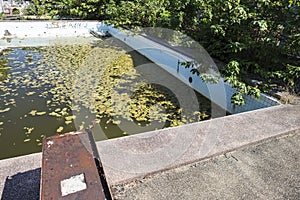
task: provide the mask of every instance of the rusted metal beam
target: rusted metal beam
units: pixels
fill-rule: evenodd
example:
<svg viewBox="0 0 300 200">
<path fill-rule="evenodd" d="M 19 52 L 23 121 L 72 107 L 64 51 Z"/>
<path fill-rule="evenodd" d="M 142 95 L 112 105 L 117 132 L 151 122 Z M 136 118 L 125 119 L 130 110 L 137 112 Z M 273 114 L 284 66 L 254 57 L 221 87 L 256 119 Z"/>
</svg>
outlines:
<svg viewBox="0 0 300 200">
<path fill-rule="evenodd" d="M 80 199 L 96 199 L 98 200 L 111 199 L 111 197 L 103 170 L 101 172 L 102 167 L 92 134 L 86 130 L 81 132 L 78 132 L 52 136 L 53 137 L 44 138 L 43 143 L 43 155 L 41 175 L 41 185 L 40 198 L 41 200 L 60 199 L 67 200 Z"/>
</svg>

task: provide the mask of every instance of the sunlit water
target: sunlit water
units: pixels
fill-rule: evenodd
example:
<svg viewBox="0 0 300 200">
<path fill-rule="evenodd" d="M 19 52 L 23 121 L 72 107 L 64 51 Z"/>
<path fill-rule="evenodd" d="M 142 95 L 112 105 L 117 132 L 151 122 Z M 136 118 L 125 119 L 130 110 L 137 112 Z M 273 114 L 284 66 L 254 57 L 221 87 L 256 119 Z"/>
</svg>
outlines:
<svg viewBox="0 0 300 200">
<path fill-rule="evenodd" d="M 195 92 L 144 57 L 113 40 L 102 42 L 95 44 L 74 44 L 38 47 L 17 48 L 11 48 L 1 53 L 0 60 L 0 159 L 41 151 L 42 137 L 88 128 L 92 129 L 96 140 L 101 140 L 129 135 L 157 129 L 205 120 L 211 118 L 211 102 L 199 94 Z M 224 112 L 221 108 L 217 108 L 220 112 Z"/>
</svg>

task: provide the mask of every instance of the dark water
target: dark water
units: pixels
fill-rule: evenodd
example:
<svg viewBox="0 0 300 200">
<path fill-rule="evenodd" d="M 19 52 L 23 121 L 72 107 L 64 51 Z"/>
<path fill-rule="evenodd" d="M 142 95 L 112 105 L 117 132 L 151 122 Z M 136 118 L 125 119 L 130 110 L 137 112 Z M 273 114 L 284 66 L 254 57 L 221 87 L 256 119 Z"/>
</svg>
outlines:
<svg viewBox="0 0 300 200">
<path fill-rule="evenodd" d="M 107 48 L 107 44 L 98 46 L 85 45 L 78 45 L 50 47 L 12 48 L 3 52 L 0 58 L 0 159 L 12 157 L 41 151 L 42 137 L 88 128 L 92 128 L 96 140 L 101 140 L 119 137 L 162 128 L 200 121 L 210 118 L 212 105 L 210 101 L 187 87 L 178 80 L 134 51 L 126 52 L 120 46 L 113 48 Z M 215 107 L 216 112 L 225 113 L 222 109 Z"/>
</svg>

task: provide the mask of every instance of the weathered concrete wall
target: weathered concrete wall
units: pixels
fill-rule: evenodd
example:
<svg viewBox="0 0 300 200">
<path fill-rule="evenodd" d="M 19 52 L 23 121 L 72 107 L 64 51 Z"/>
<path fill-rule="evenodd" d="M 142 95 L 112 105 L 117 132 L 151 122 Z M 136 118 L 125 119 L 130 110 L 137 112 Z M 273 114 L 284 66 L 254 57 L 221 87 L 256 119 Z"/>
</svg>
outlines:
<svg viewBox="0 0 300 200">
<path fill-rule="evenodd" d="M 10 37 L 12 38 L 16 37 L 19 38 L 42 37 L 67 37 L 86 36 L 90 36 L 89 29 L 95 29 L 99 23 L 98 21 L 22 21 L 18 22 L 12 21 L 14 22 L 8 21 L 0 21 L 0 38 L 5 38 L 5 30 L 8 30 L 11 35 Z"/>
<path fill-rule="evenodd" d="M 89 32 L 89 30 L 95 30 L 100 23 L 96 21 L 22 21 L 18 22 L 4 21 L 0 21 L 0 46 L 7 48 L 8 47 L 34 46 L 46 46 L 60 44 L 71 44 L 83 42 L 84 38 L 88 38 L 93 36 Z"/>
</svg>

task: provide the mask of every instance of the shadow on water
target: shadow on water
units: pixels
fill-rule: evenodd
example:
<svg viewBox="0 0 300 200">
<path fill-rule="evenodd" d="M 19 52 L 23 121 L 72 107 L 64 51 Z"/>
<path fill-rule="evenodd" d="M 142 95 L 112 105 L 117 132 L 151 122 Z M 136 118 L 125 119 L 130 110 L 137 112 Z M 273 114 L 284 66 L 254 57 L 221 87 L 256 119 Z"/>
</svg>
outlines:
<svg viewBox="0 0 300 200">
<path fill-rule="evenodd" d="M 2 195 L 1 200 L 17 200 L 15 199 L 30 200 L 39 199 L 40 188 L 40 184 L 41 168 L 38 168 L 33 170 L 27 171 L 23 173 L 19 173 L 10 177 L 7 177 L 5 183 L 4 189 Z"/>
</svg>

